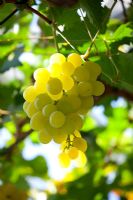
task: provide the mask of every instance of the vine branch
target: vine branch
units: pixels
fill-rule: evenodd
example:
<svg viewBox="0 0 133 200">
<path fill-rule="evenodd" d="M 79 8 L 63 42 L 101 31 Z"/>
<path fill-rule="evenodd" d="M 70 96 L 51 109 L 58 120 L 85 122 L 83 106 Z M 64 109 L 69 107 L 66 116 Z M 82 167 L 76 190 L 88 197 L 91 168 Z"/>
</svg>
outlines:
<svg viewBox="0 0 133 200">
<path fill-rule="evenodd" d="M 0 156 L 3 156 L 7 154 L 11 154 L 18 144 L 20 143 L 28 136 L 34 131 L 30 130 L 24 133 L 21 133 L 14 144 L 13 143 L 10 147 L 2 149 L 0 152 Z"/>
<path fill-rule="evenodd" d="M 120 0 L 122 7 L 123 10 L 123 14 L 125 18 L 125 22 L 129 21 L 128 20 L 128 17 L 124 3 L 124 1 L 122 0 Z"/>
<path fill-rule="evenodd" d="M 0 25 L 4 24 L 7 20 L 11 18 L 18 10 L 17 8 L 15 9 L 6 17 L 1 21 L 0 20 Z"/>
<path fill-rule="evenodd" d="M 50 25 L 53 23 L 52 20 L 51 20 L 46 16 L 45 15 L 40 13 L 40 12 L 33 8 L 28 5 L 26 5 L 25 9 L 29 10 L 30 12 L 34 13 L 44 20 L 45 21 Z"/>
<path fill-rule="evenodd" d="M 90 45 L 90 46 L 82 57 L 83 57 L 83 59 L 87 60 L 89 58 L 90 52 L 92 48 L 95 43 L 95 41 L 100 31 L 101 27 L 103 27 L 103 25 L 105 22 L 109 17 L 116 4 L 118 0 L 114 0 L 114 3 L 113 3 L 111 8 L 110 9 L 108 13 L 104 18 L 101 24 L 101 25 L 97 31 L 93 39 L 92 40 L 91 44 Z"/>
<path fill-rule="evenodd" d="M 114 96 L 119 97 L 120 96 L 124 98 L 129 101 L 133 102 L 133 97 L 132 93 L 129 92 L 123 89 L 120 89 L 116 87 L 111 86 L 108 84 L 104 82 L 105 87 L 105 91 L 103 95 L 99 98 L 100 97 L 95 97 L 96 102 L 99 101 L 102 97 L 111 96 L 111 95 Z"/>
</svg>

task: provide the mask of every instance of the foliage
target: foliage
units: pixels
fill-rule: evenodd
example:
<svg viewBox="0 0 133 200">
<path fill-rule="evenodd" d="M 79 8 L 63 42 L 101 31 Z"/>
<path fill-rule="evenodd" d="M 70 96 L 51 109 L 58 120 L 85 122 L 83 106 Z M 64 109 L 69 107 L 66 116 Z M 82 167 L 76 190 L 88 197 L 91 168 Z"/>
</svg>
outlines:
<svg viewBox="0 0 133 200">
<path fill-rule="evenodd" d="M 16 7 L 20 10 L 4 23 L 0 25 L 0 127 L 0 183 L 5 185 L 12 184 L 16 187 L 25 191 L 33 200 L 37 199 L 36 194 L 33 188 L 38 192 L 42 192 L 47 195 L 47 199 L 52 200 L 75 200 L 86 199 L 99 200 L 106 200 L 112 191 L 122 199 L 133 200 L 133 177 L 132 173 L 133 169 L 133 107 L 132 103 L 133 99 L 133 78 L 132 74 L 133 64 L 133 45 L 133 28 L 132 19 L 133 13 L 132 4 L 127 10 L 124 9 L 123 19 L 115 18 L 110 17 L 114 6 L 116 6 L 117 1 L 115 1 L 111 8 L 103 7 L 100 0 L 95 1 L 91 0 L 76 1 L 64 0 L 61 5 L 58 0 L 36 1 L 11 1 L 5 0 L 5 4 L 0 6 L 0 21 L 4 20 Z M 37 137 L 37 132 L 30 130 L 29 122 L 23 110 L 23 104 L 24 100 L 22 94 L 26 86 L 31 85 L 34 81 L 32 75 L 36 68 L 48 65 L 50 55 L 58 51 L 66 56 L 72 52 L 77 52 L 83 55 L 84 59 L 93 61 L 100 64 L 102 68 L 102 74 L 99 79 L 107 86 L 103 96 L 95 99 L 95 106 L 87 115 L 84 120 L 84 125 L 81 131 L 82 136 L 86 138 L 88 143 L 88 148 L 87 153 L 88 163 L 85 168 L 73 168 L 65 178 L 60 181 L 53 180 L 49 175 L 49 169 L 45 155 L 41 154 L 37 154 L 28 160 L 24 154 L 28 142 L 39 148 L 40 144 Z M 48 187 L 44 189 L 32 185 L 29 181 L 38 178 L 46 183 L 49 182 L 54 185 L 53 191 Z M 33 7 L 54 22 L 51 24 L 34 14 L 28 9 L 27 5 Z M 1 195 L 1 200 L 5 200 Z M 0 196 L 2 191 L 0 187 Z"/>
</svg>

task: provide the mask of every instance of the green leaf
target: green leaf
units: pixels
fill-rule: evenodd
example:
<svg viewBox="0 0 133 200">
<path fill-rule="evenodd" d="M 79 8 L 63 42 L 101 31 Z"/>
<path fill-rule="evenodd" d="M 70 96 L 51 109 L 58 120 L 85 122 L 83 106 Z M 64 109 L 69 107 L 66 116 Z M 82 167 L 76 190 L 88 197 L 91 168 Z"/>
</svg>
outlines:
<svg viewBox="0 0 133 200">
<path fill-rule="evenodd" d="M 20 61 L 19 62 L 19 57 L 22 53 L 24 49 L 24 46 L 23 48 L 22 46 L 17 48 L 13 51 L 15 52 L 12 52 L 9 56 L 2 60 L 0 62 L 1 67 L 0 68 L 0 73 L 2 73 L 8 70 L 12 67 L 17 67 L 21 65 L 22 65 Z"/>
<path fill-rule="evenodd" d="M 99 58 L 101 59 L 97 62 L 101 65 L 103 72 L 103 78 L 108 82 L 112 84 L 113 84 L 121 89 L 124 89 L 130 92 L 132 92 L 133 90 L 133 82 L 132 73 L 128 73 L 131 72 L 132 72 L 133 66 L 133 53 L 119 53 L 118 55 L 114 55 L 110 60 L 109 57 L 104 55 Z M 118 70 L 118 75 L 117 73 Z"/>
<path fill-rule="evenodd" d="M 101 2 L 103 1 L 99 0 L 98 0 L 94 2 L 94 0 L 80 0 L 81 7 L 82 7 L 84 11 L 86 11 L 88 19 L 89 19 L 90 24 L 96 28 L 96 32 L 99 28 L 102 33 L 105 29 L 106 24 L 109 18 L 108 13 L 109 13 L 109 9 L 105 7 L 104 8 L 101 6 Z"/>
<path fill-rule="evenodd" d="M 133 36 L 133 29 L 131 28 L 129 23 L 125 24 L 123 24 L 118 27 L 115 32 L 111 35 L 110 39 L 115 41 L 116 43 L 116 41 L 121 40 L 126 37 L 127 38 L 128 37 L 132 38 Z"/>
</svg>

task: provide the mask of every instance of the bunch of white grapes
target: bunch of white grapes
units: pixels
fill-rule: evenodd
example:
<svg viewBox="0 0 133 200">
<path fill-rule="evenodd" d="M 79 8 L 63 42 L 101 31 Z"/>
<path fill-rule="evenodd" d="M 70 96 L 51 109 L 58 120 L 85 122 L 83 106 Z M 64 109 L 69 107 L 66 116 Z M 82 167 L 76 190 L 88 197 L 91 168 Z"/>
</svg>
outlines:
<svg viewBox="0 0 133 200">
<path fill-rule="evenodd" d="M 32 129 L 39 131 L 39 138 L 41 143 L 47 144 L 52 140 L 57 143 L 61 144 L 61 152 L 59 156 L 59 159 L 62 166 L 67 167 L 69 166 L 71 160 L 78 160 L 79 163 L 85 163 L 86 161 L 84 153 L 87 148 L 87 144 L 86 140 L 82 138 L 79 131 L 83 125 L 83 118 L 84 116 L 94 104 L 93 96 L 100 96 L 104 91 L 104 86 L 101 82 L 96 80 L 101 72 L 101 67 L 97 64 L 89 61 L 84 63 L 81 56 L 75 53 L 70 54 L 67 58 L 63 55 L 59 53 L 54 53 L 50 58 L 50 63 L 47 69 L 45 68 L 41 68 L 37 69 L 34 73 L 34 77 L 35 81 L 34 85 L 30 86 L 26 88 L 23 94 L 25 101 L 23 108 L 27 114 L 30 119 L 30 124 Z"/>
</svg>

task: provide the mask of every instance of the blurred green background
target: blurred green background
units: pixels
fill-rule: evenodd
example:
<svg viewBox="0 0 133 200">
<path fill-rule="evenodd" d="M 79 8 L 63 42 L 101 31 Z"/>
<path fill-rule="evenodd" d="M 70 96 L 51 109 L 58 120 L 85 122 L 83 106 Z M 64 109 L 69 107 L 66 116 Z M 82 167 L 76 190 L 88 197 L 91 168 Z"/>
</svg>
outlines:
<svg viewBox="0 0 133 200">
<path fill-rule="evenodd" d="M 0 200 L 46 200 L 82 200 L 133 200 L 133 97 L 133 6 L 131 1 L 114 1 L 86 0 L 74 1 L 66 0 L 42 0 L 34 2 L 22 1 L 10 1 L 6 0 L 5 3 L 0 2 L 0 83 L 0 190 Z M 82 136 L 87 140 L 88 144 L 87 156 L 88 162 L 86 166 L 82 168 L 78 168 L 73 165 L 66 169 L 62 169 L 59 165 L 57 158 L 59 147 L 53 143 L 46 145 L 40 144 L 37 132 L 31 130 L 28 119 L 23 110 L 23 90 L 33 82 L 32 74 L 36 68 L 48 66 L 50 56 L 57 51 L 61 52 L 66 56 L 72 52 L 77 52 L 83 55 L 89 51 L 88 59 L 100 64 L 102 68 L 102 74 L 100 78 L 104 83 L 106 87 L 105 93 L 99 98 L 95 98 L 95 105 L 88 113 L 84 120 L 84 125 L 81 131 Z M 40 17 L 31 12 L 27 8 L 27 4 L 31 6 L 46 16 L 54 22 L 54 25 L 48 23 Z M 17 7 L 18 10 L 13 16 L 4 23 L 1 22 Z"/>
</svg>

